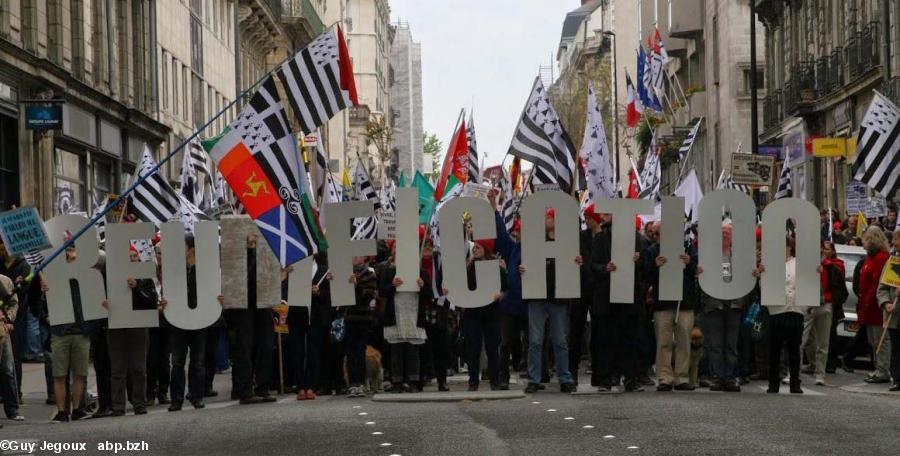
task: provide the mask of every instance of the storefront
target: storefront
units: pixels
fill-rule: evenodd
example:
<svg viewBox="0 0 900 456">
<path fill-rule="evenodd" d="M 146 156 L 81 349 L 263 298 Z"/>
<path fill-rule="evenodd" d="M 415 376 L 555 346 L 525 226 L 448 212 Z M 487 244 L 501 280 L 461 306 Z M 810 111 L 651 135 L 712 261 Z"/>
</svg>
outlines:
<svg viewBox="0 0 900 456">
<path fill-rule="evenodd" d="M 19 165 L 18 104 L 18 95 L 16 89 L 0 80 L 0 211 L 7 210 L 13 205 L 20 205 L 21 201 L 19 189 L 19 182 L 20 169 Z"/>
</svg>

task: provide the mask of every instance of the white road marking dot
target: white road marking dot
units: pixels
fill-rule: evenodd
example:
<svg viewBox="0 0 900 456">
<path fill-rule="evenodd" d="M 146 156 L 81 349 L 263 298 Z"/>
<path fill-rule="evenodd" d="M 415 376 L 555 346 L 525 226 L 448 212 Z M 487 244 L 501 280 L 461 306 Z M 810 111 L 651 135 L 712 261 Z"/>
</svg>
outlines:
<svg viewBox="0 0 900 456">
<path fill-rule="evenodd" d="M 640 448 L 637 446 L 628 446 L 627 449 L 631 450 L 635 450 Z"/>
<path fill-rule="evenodd" d="M 386 443 L 381 443 L 380 446 L 383 447 L 388 447 L 392 445 L 391 443 L 385 442 Z"/>
<path fill-rule="evenodd" d="M 366 412 L 361 412 L 357 415 L 361 416 L 365 416 L 369 414 Z"/>
<path fill-rule="evenodd" d="M 613 435 L 606 435 L 602 438 L 607 439 L 613 439 L 616 437 Z"/>
<path fill-rule="evenodd" d="M 574 420 L 574 417 L 565 417 L 564 420 Z"/>
<path fill-rule="evenodd" d="M 362 407 L 358 405 L 351 407 L 354 409 L 358 409 Z"/>
<path fill-rule="evenodd" d="M 595 427 L 592 425 L 584 425 L 583 428 L 586 429 L 592 429 Z"/>
<path fill-rule="evenodd" d="M 392 455 L 388 455 L 391 456 L 402 456 L 399 454 L 390 454 Z"/>
<path fill-rule="evenodd" d="M 373 425 L 377 424 L 373 421 L 369 421 L 364 424 L 368 425 Z"/>
<path fill-rule="evenodd" d="M 554 409 L 550 408 L 552 409 L 547 409 L 547 412 L 555 412 L 558 410 Z"/>
<path fill-rule="evenodd" d="M 372 435 L 383 435 L 383 432 L 379 431 L 374 431 L 376 432 L 372 432 Z"/>
<path fill-rule="evenodd" d="M 541 404 L 541 402 L 537 401 L 533 401 L 532 404 Z"/>
</svg>

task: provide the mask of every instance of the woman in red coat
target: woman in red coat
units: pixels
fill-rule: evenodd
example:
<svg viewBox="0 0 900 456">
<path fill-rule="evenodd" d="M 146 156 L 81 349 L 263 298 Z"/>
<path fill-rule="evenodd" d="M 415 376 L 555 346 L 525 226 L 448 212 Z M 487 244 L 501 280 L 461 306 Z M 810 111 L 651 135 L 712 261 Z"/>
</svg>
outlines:
<svg viewBox="0 0 900 456">
<path fill-rule="evenodd" d="M 863 235 L 863 246 L 868 254 L 861 269 L 859 282 L 860 292 L 857 308 L 859 326 L 865 325 L 869 342 L 874 350 L 877 346 L 883 330 L 883 314 L 876 297 L 883 268 L 889 257 L 889 245 L 886 237 L 881 229 L 876 226 L 870 226 Z M 886 343 L 875 356 L 875 371 L 864 380 L 869 383 L 886 383 L 890 381 L 889 367 L 890 361 L 890 346 Z"/>
</svg>

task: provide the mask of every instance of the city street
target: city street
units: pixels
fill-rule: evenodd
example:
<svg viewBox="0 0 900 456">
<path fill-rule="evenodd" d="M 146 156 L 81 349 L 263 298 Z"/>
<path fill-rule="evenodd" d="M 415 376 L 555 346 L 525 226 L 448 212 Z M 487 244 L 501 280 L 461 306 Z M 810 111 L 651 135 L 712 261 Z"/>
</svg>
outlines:
<svg viewBox="0 0 900 456">
<path fill-rule="evenodd" d="M 831 374 L 826 387 L 806 387 L 803 396 L 788 394 L 786 386 L 778 396 L 766 394 L 762 382 L 751 382 L 738 394 L 707 391 L 657 393 L 651 388 L 637 394 L 559 394 L 553 382 L 545 392 L 517 399 L 488 401 L 397 403 L 335 397 L 299 402 L 291 395 L 282 395 L 276 404 L 241 406 L 227 399 L 229 375 L 217 375 L 218 397 L 208 401 L 207 409 L 168 413 L 163 406 L 153 406 L 147 416 L 130 416 L 53 425 L 48 423 L 53 407 L 43 405 L 39 364 L 26 365 L 26 405 L 21 409 L 28 420 L 21 423 L 4 422 L 3 438 L 42 442 L 88 442 L 86 454 L 103 454 L 96 449 L 99 442 L 147 441 L 149 454 L 231 454 L 386 455 L 531 454 L 535 455 L 626 454 L 718 454 L 741 455 L 780 454 L 805 455 L 838 454 L 896 454 L 900 423 L 895 419 L 900 411 L 900 395 L 864 393 L 887 390 L 882 385 L 868 386 L 862 382 L 865 372 Z M 463 377 L 455 377 L 454 391 L 466 389 Z"/>
</svg>

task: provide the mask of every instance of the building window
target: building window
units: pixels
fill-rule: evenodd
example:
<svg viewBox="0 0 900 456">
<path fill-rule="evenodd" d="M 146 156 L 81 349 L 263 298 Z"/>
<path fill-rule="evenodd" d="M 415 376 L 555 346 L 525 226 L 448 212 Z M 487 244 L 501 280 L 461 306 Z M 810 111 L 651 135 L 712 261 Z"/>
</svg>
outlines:
<svg viewBox="0 0 900 456">
<path fill-rule="evenodd" d="M 161 51 L 161 71 L 160 69 L 161 77 L 161 82 L 160 80 L 162 105 L 163 110 L 168 110 L 169 100 L 169 67 L 168 63 L 169 57 L 166 51 Z"/>
<path fill-rule="evenodd" d="M 55 166 L 54 215 L 58 215 L 85 211 L 84 198 L 85 193 L 84 170 L 84 158 L 75 153 L 60 149 L 55 149 Z"/>
<path fill-rule="evenodd" d="M 114 168 L 112 162 L 93 159 L 91 164 L 92 174 L 92 194 L 93 198 L 92 205 L 94 210 L 98 204 L 102 205 L 109 194 L 113 192 L 115 186 Z"/>
<path fill-rule="evenodd" d="M 198 17 L 192 15 L 191 20 L 191 65 L 196 74 L 203 75 L 203 50 L 202 33 L 203 27 Z"/>
<path fill-rule="evenodd" d="M 178 100 L 179 96 L 179 83 L 178 72 L 180 64 L 173 56 L 172 61 L 171 75 L 172 79 L 172 90 L 173 112 L 174 117 L 178 117 L 180 112 Z"/>
<path fill-rule="evenodd" d="M 751 68 L 742 68 L 741 72 L 742 76 L 741 95 L 750 95 L 752 89 L 751 80 Z M 756 90 L 765 90 L 764 71 L 757 67 L 756 76 Z"/>
<path fill-rule="evenodd" d="M 194 74 L 191 79 L 192 105 L 193 109 L 192 114 L 192 118 L 195 128 L 199 128 L 204 122 L 205 117 L 204 114 L 204 101 L 203 99 L 205 92 L 202 79 L 198 75 Z"/>
<path fill-rule="evenodd" d="M 182 64 L 182 97 L 183 109 L 182 113 L 183 119 L 188 120 L 190 115 L 189 106 L 190 76 L 190 69 L 186 66 Z"/>
</svg>

